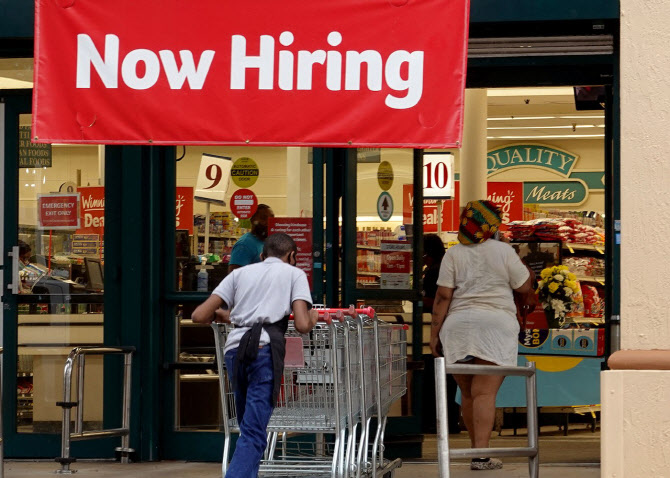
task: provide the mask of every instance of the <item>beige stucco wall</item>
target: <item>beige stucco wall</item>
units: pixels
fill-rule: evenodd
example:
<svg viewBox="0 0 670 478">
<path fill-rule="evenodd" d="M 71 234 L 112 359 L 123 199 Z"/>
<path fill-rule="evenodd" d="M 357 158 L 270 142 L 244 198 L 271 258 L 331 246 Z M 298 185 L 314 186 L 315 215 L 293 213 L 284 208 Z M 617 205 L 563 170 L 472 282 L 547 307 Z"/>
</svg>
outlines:
<svg viewBox="0 0 670 478">
<path fill-rule="evenodd" d="M 622 349 L 670 349 L 670 315 L 667 304 L 670 276 L 668 272 L 668 237 L 670 233 L 670 164 L 667 154 L 670 149 L 670 91 L 667 86 L 670 75 L 670 56 L 667 51 L 670 40 L 670 1 L 621 0 L 621 172 L 622 272 L 621 289 Z"/>
<path fill-rule="evenodd" d="M 621 349 L 670 349 L 670 315 L 666 304 L 670 279 L 668 275 L 667 238 L 670 233 L 670 163 L 665 152 L 670 149 L 670 91 L 666 85 L 670 76 L 670 60 L 667 48 L 670 36 L 667 26 L 670 19 L 670 3 L 665 1 L 621 0 L 621 225 Z M 603 371 L 601 382 L 602 412 L 602 458 L 601 477 L 666 477 L 670 474 L 670 371 Z"/>
</svg>

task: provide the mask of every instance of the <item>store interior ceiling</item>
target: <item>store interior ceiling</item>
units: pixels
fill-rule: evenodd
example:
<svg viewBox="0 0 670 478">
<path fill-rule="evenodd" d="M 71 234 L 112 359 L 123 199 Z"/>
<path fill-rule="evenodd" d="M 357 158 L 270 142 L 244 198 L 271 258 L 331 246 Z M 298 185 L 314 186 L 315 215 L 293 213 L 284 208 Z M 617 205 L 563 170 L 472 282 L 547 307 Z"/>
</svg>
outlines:
<svg viewBox="0 0 670 478">
<path fill-rule="evenodd" d="M 488 105 L 487 135 L 489 140 L 515 140 L 593 139 L 604 138 L 605 124 L 604 110 L 576 111 L 574 89 L 570 87 L 539 87 L 535 88 L 510 88 L 488 89 Z M 33 87 L 33 58 L 15 58 L 13 59 L 0 59 L 0 89 L 29 89 Z"/>
</svg>

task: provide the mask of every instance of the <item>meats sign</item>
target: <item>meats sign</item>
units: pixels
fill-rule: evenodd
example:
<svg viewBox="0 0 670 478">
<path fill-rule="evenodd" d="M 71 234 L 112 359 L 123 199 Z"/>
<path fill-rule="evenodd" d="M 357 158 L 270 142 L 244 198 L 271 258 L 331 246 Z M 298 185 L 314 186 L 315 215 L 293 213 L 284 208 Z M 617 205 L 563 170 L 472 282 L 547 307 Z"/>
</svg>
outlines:
<svg viewBox="0 0 670 478">
<path fill-rule="evenodd" d="M 209 0 L 179 2 L 160 0 L 118 0 L 113 2 L 62 0 L 36 0 L 35 71 L 33 142 L 47 142 L 130 144 L 202 144 L 263 145 L 460 147 L 469 14 L 469 0 L 339 0 L 320 2 L 257 0 L 253 2 Z"/>
</svg>

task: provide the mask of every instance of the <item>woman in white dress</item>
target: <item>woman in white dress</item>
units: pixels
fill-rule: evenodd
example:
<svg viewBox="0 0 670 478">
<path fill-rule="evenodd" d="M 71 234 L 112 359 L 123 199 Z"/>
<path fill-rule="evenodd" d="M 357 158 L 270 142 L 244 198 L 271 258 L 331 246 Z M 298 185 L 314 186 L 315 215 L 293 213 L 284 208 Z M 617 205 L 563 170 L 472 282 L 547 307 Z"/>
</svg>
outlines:
<svg viewBox="0 0 670 478">
<path fill-rule="evenodd" d="M 497 207 L 489 201 L 474 201 L 468 203 L 462 214 L 458 237 L 459 243 L 447 250 L 441 264 L 437 292 L 432 312 L 431 349 L 434 356 L 444 355 L 447 363 L 463 363 L 483 365 L 503 365 L 516 366 L 519 328 L 512 290 L 525 293 L 532 289 L 529 271 L 509 244 L 495 240 L 489 240 L 497 231 L 501 221 Z M 464 375 L 454 374 L 461 391 L 463 417 L 473 448 L 488 448 L 495 417 L 495 398 L 505 376 L 493 375 Z M 502 468 L 502 461 L 486 457 L 472 459 L 471 470 Z"/>
</svg>

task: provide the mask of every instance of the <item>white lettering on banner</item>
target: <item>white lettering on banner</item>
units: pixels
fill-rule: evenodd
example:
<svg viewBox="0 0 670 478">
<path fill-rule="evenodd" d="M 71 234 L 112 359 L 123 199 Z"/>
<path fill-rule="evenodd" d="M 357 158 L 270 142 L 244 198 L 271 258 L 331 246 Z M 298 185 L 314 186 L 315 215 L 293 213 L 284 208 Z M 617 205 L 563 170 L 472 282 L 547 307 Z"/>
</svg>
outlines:
<svg viewBox="0 0 670 478">
<path fill-rule="evenodd" d="M 91 227 L 103 227 L 104 229 L 105 218 L 103 217 L 96 217 L 91 214 L 85 212 L 84 217 L 84 227 L 88 228 Z"/>
<path fill-rule="evenodd" d="M 204 50 L 196 67 L 192 51 L 186 50 L 180 50 L 181 70 L 177 65 L 174 53 L 169 50 L 161 50 L 158 54 L 148 49 L 136 49 L 128 53 L 122 61 L 121 74 L 124 84 L 132 89 L 141 90 L 150 88 L 156 84 L 160 75 L 160 65 L 162 64 L 171 89 L 181 89 L 187 80 L 191 89 L 202 89 L 214 56 L 214 50 Z M 119 40 L 118 36 L 111 34 L 105 35 L 104 60 L 95 46 L 90 36 L 85 34 L 78 34 L 77 39 L 77 59 L 76 88 L 91 88 L 91 66 L 95 70 L 106 88 L 118 88 Z M 139 62 L 144 64 L 144 76 L 139 77 L 137 73 Z"/>
<path fill-rule="evenodd" d="M 505 223 L 510 222 L 510 213 L 512 202 L 514 201 L 515 195 L 514 191 L 508 190 L 506 195 L 501 195 L 494 193 L 488 195 L 487 199 L 491 201 L 497 205 L 500 209 L 502 213 L 502 222 Z"/>
<path fill-rule="evenodd" d="M 83 208 L 87 210 L 104 210 L 105 202 L 104 198 L 94 199 L 92 195 L 88 195 L 90 196 L 82 198 Z"/>
<path fill-rule="evenodd" d="M 258 90 L 273 90 L 275 86 L 275 61 L 277 56 L 277 88 L 287 91 L 293 90 L 308 91 L 313 90 L 313 76 L 315 65 L 323 65 L 326 75 L 325 87 L 331 91 L 341 91 L 343 68 L 344 72 L 344 91 L 360 91 L 363 64 L 366 68 L 367 90 L 381 92 L 383 80 L 392 91 L 406 94 L 404 96 L 388 94 L 385 99 L 386 106 L 393 109 L 407 109 L 416 106 L 423 95 L 424 51 L 397 50 L 390 53 L 385 63 L 380 53 L 375 50 L 354 51 L 322 50 L 299 50 L 295 52 L 283 49 L 275 53 L 275 39 L 269 35 L 260 35 L 258 55 L 247 54 L 247 38 L 242 35 L 232 35 L 231 47 L 230 88 L 234 90 L 246 90 L 246 70 L 258 69 Z M 140 48 L 132 50 L 121 60 L 120 70 L 123 84 L 132 89 L 145 90 L 154 87 L 160 78 L 162 67 L 171 89 L 181 89 L 187 81 L 188 87 L 193 90 L 202 89 L 215 55 L 215 50 L 204 50 L 197 65 L 192 52 L 188 50 L 179 50 L 181 69 L 177 64 L 174 52 L 167 50 L 154 51 Z M 80 33 L 77 37 L 77 57 L 76 88 L 91 89 L 91 69 L 95 71 L 106 88 L 118 89 L 120 38 L 115 34 L 106 34 L 102 55 L 89 35 Z M 330 47 L 338 47 L 344 39 L 338 31 L 328 33 L 327 42 Z M 285 31 L 279 35 L 279 43 L 285 47 L 291 47 L 295 38 L 292 32 Z"/>
<path fill-rule="evenodd" d="M 392 90 L 400 92 L 406 91 L 406 95 L 402 97 L 387 94 L 385 101 L 386 106 L 395 109 L 406 109 L 415 106 L 421 98 L 423 91 L 423 72 L 424 52 L 399 50 L 392 52 L 387 59 L 385 67 L 380 53 L 373 50 L 360 51 L 345 51 L 345 90 L 360 90 L 362 63 L 367 65 L 367 86 L 370 91 L 381 91 L 382 78 Z M 311 90 L 314 64 L 326 65 L 326 87 L 332 91 L 340 91 L 343 56 L 341 52 L 332 50 L 317 50 L 313 51 L 301 50 L 297 51 L 297 82 L 293 78 L 295 54 L 287 50 L 279 50 L 278 55 L 278 75 L 277 86 L 282 90 Z M 242 35 L 232 35 L 230 87 L 236 90 L 246 90 L 246 69 L 258 69 L 258 90 L 274 90 L 275 52 L 275 39 L 269 35 L 261 35 L 259 51 L 257 56 L 247 54 L 247 38 Z M 294 42 L 294 35 L 290 32 L 283 32 L 279 37 L 279 44 L 288 47 Z M 327 38 L 328 45 L 338 47 L 342 41 L 342 35 L 338 32 L 331 32 Z M 407 79 L 400 74 L 407 63 Z"/>
</svg>

